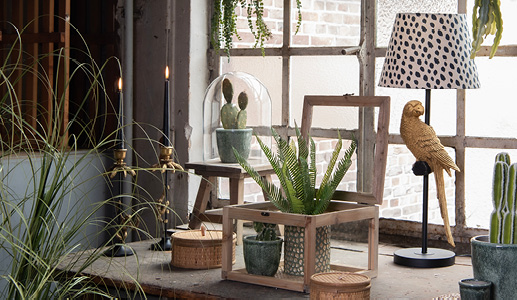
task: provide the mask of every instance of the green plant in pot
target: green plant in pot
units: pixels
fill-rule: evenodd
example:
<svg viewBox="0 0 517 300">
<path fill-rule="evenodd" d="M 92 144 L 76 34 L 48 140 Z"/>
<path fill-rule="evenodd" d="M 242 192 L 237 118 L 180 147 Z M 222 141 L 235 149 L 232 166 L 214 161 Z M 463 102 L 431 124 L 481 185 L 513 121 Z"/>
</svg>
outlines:
<svg viewBox="0 0 517 300">
<path fill-rule="evenodd" d="M 309 137 L 309 143 L 302 136 L 297 126 L 296 128 L 297 144 L 293 140 L 290 142 L 280 137 L 273 128 L 272 133 L 278 147 L 278 153 L 274 154 L 257 136 L 258 143 L 274 170 L 280 182 L 280 188 L 259 175 L 257 171 L 241 156 L 235 150 L 235 155 L 239 163 L 263 190 L 268 199 L 282 212 L 289 213 L 313 215 L 320 214 L 325 212 L 335 191 L 352 163 L 352 156 L 356 148 L 356 142 L 353 141 L 345 152 L 343 157 L 338 161 L 338 157 L 342 148 L 342 141 L 340 136 L 331 156 L 327 169 L 322 179 L 319 190 L 316 186 L 317 171 L 316 166 L 316 148 L 313 139 Z M 304 275 L 304 227 L 286 226 L 284 232 L 284 272 L 291 275 Z M 317 227 L 316 238 L 316 272 L 330 271 L 330 226 Z"/>
<path fill-rule="evenodd" d="M 510 157 L 507 153 L 499 153 L 496 157 L 494 166 L 492 200 L 494 205 L 494 209 L 491 215 L 489 236 L 477 236 L 471 239 L 473 272 L 475 279 L 485 281 L 492 282 L 492 299 L 514 299 L 515 295 L 515 288 L 517 285 L 517 232 L 516 228 L 517 224 L 516 216 L 517 182 L 517 163 L 511 164 Z"/>
<path fill-rule="evenodd" d="M 249 274 L 268 276 L 274 276 L 278 269 L 281 257 L 282 243 L 283 240 L 277 236 L 276 229 L 276 224 L 254 222 L 253 226 L 258 235 L 247 236 L 243 239 L 243 251 L 246 270 Z"/>
<path fill-rule="evenodd" d="M 224 78 L 222 85 L 222 92 L 226 103 L 222 106 L 220 115 L 223 128 L 216 129 L 216 137 L 218 150 L 220 158 L 223 163 L 236 163 L 237 161 L 232 150 L 235 149 L 243 157 L 246 159 L 249 157 L 252 134 L 252 128 L 246 128 L 247 118 L 247 113 L 246 109 L 248 104 L 248 97 L 245 92 L 241 92 L 238 97 L 238 106 L 232 103 L 234 93 L 231 81 L 227 78 Z"/>
</svg>

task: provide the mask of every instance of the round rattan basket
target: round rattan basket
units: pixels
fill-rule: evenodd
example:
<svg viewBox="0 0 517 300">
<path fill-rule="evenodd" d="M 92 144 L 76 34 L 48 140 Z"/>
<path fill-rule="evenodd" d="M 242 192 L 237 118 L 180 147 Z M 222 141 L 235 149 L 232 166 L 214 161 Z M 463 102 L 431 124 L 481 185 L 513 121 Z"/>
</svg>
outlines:
<svg viewBox="0 0 517 300">
<path fill-rule="evenodd" d="M 193 269 L 200 269 L 219 268 L 222 264 L 222 231 L 218 230 L 208 230 L 203 232 L 200 230 L 188 230 L 190 231 L 177 232 L 172 235 L 172 257 L 171 264 L 175 267 Z M 235 263 L 235 254 L 236 236 L 234 232 L 233 236 L 232 249 L 232 263 Z"/>
<path fill-rule="evenodd" d="M 311 276 L 310 287 L 310 300 L 323 299 L 357 300 L 362 299 L 370 299 L 370 278 L 366 275 L 347 272 L 331 272 L 327 273 L 318 273 Z"/>
</svg>

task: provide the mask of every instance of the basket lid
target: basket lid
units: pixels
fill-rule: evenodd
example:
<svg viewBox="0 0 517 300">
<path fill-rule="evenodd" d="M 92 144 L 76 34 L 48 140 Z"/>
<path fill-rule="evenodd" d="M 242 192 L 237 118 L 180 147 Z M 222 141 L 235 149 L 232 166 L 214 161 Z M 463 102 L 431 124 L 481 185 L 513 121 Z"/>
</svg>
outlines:
<svg viewBox="0 0 517 300">
<path fill-rule="evenodd" d="M 209 241 L 219 240 L 220 242 L 222 239 L 223 235 L 222 231 L 218 230 L 206 230 L 203 236 L 202 230 L 190 230 L 186 231 L 182 231 L 171 234 L 174 239 L 186 240 Z"/>
<path fill-rule="evenodd" d="M 320 285 L 332 287 L 342 287 L 344 286 L 352 288 L 355 287 L 365 287 L 369 285 L 371 280 L 367 275 L 348 272 L 330 272 L 326 273 L 318 273 L 311 276 L 311 283 L 314 283 Z"/>
</svg>

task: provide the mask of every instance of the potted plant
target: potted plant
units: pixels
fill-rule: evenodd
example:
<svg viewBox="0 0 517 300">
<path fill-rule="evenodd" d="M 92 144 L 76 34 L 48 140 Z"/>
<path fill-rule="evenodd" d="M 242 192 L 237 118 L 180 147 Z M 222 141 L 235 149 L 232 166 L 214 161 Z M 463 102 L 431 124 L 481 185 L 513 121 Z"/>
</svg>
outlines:
<svg viewBox="0 0 517 300">
<path fill-rule="evenodd" d="M 280 261 L 283 239 L 277 236 L 276 229 L 276 224 L 254 222 L 253 226 L 258 235 L 246 236 L 243 241 L 243 251 L 246 270 L 249 274 L 268 276 L 274 276 L 278 269 Z"/>
<path fill-rule="evenodd" d="M 282 212 L 312 215 L 324 213 L 336 189 L 352 163 L 351 158 L 356 148 L 356 141 L 352 142 L 342 158 L 338 161 L 338 157 L 342 147 L 342 141 L 338 132 L 338 140 L 319 188 L 316 188 L 316 148 L 313 139 L 309 137 L 309 145 L 296 126 L 297 145 L 294 141 L 289 142 L 279 136 L 273 128 L 272 133 L 278 147 L 278 153 L 274 154 L 257 136 L 258 143 L 278 177 L 281 187 L 276 186 L 265 179 L 238 153 L 234 151 L 236 157 L 239 163 L 263 190 L 268 199 Z M 304 227 L 286 226 L 284 230 L 284 272 L 291 275 L 304 275 Z M 316 272 L 330 271 L 330 226 L 317 227 L 316 238 Z"/>
<path fill-rule="evenodd" d="M 510 164 L 510 156 L 506 153 L 499 153 L 496 157 L 494 168 L 493 183 L 493 190 L 492 195 L 493 199 L 494 209 L 491 215 L 489 236 L 477 236 L 471 239 L 473 275 L 475 279 L 492 282 L 492 299 L 513 299 L 515 296 L 515 288 L 517 284 L 517 231 L 515 230 L 517 225 L 516 215 L 517 179 L 517 163 Z"/>
<path fill-rule="evenodd" d="M 232 149 L 235 149 L 242 157 L 246 159 L 249 157 L 252 134 L 252 128 L 246 128 L 247 118 L 247 113 L 246 109 L 248 104 L 248 97 L 246 92 L 241 92 L 238 97 L 238 106 L 232 103 L 234 93 L 232 84 L 229 78 L 224 78 L 222 85 L 222 92 L 226 103 L 222 106 L 220 114 L 221 122 L 224 128 L 216 128 L 216 138 L 218 150 L 220 158 L 223 163 L 237 163 Z"/>
<path fill-rule="evenodd" d="M 500 5 L 500 0 L 476 0 L 473 9 L 473 15 L 472 30 L 473 38 L 471 54 L 471 58 L 474 59 L 478 51 L 479 51 L 484 40 L 489 35 L 494 35 L 494 39 L 490 51 L 489 58 L 493 58 L 496 52 L 502 37 L 503 27 L 503 23 Z"/>
</svg>

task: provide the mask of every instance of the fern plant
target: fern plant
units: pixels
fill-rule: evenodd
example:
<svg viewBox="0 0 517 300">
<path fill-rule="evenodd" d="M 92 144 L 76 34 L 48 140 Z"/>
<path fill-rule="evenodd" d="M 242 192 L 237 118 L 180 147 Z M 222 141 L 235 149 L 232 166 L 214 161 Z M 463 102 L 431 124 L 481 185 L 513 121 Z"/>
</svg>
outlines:
<svg viewBox="0 0 517 300">
<path fill-rule="evenodd" d="M 311 215 L 321 214 L 326 210 L 335 191 L 352 163 L 352 156 L 357 147 L 356 141 L 352 142 L 342 158 L 338 161 L 338 157 L 342 148 L 342 140 L 338 132 L 338 140 L 319 188 L 316 188 L 316 177 L 317 173 L 316 162 L 316 148 L 313 139 L 309 136 L 309 146 L 296 126 L 297 146 L 294 141 L 289 142 L 283 138 L 272 128 L 272 134 L 278 147 L 278 151 L 276 155 L 257 137 L 258 142 L 262 150 L 269 161 L 280 182 L 281 188 L 266 180 L 244 159 L 234 150 L 238 162 L 263 190 L 268 199 L 282 212 Z"/>
</svg>

